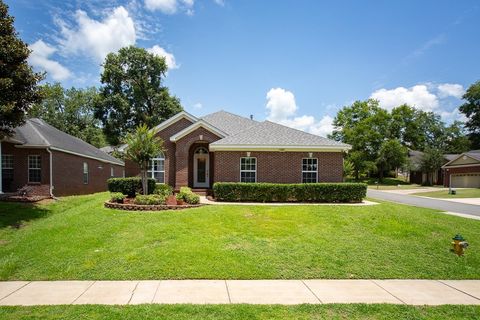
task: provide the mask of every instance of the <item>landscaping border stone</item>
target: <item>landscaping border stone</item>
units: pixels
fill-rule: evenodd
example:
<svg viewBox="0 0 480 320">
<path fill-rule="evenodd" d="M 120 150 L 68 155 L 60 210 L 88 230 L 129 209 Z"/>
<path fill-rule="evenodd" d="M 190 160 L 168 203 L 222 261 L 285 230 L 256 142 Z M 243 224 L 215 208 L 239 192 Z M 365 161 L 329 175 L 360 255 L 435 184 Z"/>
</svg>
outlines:
<svg viewBox="0 0 480 320">
<path fill-rule="evenodd" d="M 178 210 L 191 208 L 195 208 L 203 206 L 203 204 L 197 204 L 193 205 L 189 204 L 177 205 L 146 205 L 128 204 L 116 203 L 108 201 L 105 201 L 104 206 L 107 208 L 123 210 L 132 211 L 151 211 L 174 210 Z"/>
</svg>

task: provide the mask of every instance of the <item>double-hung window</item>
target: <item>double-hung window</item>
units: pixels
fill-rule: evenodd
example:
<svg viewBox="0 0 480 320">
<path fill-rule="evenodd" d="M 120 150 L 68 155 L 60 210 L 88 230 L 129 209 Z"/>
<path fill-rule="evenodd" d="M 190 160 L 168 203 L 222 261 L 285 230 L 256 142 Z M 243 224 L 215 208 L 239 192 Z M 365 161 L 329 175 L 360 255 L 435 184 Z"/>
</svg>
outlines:
<svg viewBox="0 0 480 320">
<path fill-rule="evenodd" d="M 88 164 L 89 163 L 85 162 L 83 164 L 83 182 L 84 184 L 88 184 L 89 180 L 89 169 Z"/>
<path fill-rule="evenodd" d="M 240 160 L 240 182 L 256 182 L 256 177 L 257 159 L 253 157 L 242 157 Z"/>
<path fill-rule="evenodd" d="M 28 182 L 31 183 L 41 183 L 41 156 L 39 155 L 28 155 Z"/>
<path fill-rule="evenodd" d="M 306 158 L 302 159 L 302 182 L 305 183 L 316 183 L 318 180 L 318 159 L 314 158 Z"/>
<path fill-rule="evenodd" d="M 2 156 L 1 154 L 2 161 L 1 165 L 2 175 L 2 179 L 9 181 L 9 180 L 13 180 L 13 155 L 3 154 Z"/>
<path fill-rule="evenodd" d="M 151 159 L 148 170 L 148 177 L 151 178 L 155 179 L 158 183 L 165 183 L 165 157 L 163 153 L 162 153 L 156 157 L 152 159 Z"/>
</svg>

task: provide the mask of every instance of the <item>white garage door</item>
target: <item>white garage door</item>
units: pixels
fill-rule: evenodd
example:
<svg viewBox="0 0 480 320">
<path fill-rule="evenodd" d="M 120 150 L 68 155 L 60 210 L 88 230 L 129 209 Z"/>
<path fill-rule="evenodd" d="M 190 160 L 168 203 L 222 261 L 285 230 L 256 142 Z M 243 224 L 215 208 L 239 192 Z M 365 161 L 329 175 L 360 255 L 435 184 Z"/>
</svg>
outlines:
<svg viewBox="0 0 480 320">
<path fill-rule="evenodd" d="M 480 188 L 480 173 L 470 173 L 468 174 L 456 174 L 451 176 L 451 186 L 455 188 Z"/>
</svg>

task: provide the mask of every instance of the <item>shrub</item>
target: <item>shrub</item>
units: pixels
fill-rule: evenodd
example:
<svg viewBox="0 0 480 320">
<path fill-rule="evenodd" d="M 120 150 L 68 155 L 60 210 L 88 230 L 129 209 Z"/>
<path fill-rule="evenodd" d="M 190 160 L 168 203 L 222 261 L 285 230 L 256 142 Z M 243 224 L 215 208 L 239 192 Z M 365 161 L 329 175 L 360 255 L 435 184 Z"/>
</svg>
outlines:
<svg viewBox="0 0 480 320">
<path fill-rule="evenodd" d="M 261 183 L 215 183 L 213 187 L 215 198 L 220 201 L 241 201 L 264 202 L 360 202 L 366 197 L 367 185 L 362 183 L 322 183 L 300 184 L 283 184 Z"/>
<path fill-rule="evenodd" d="M 111 193 L 110 198 L 111 202 L 118 203 L 123 203 L 124 200 L 126 196 L 123 193 L 119 192 L 113 192 L 115 193 Z"/>
<path fill-rule="evenodd" d="M 165 204 L 165 202 L 166 198 L 159 195 L 151 194 L 153 195 L 137 195 L 134 201 L 135 204 L 142 205 L 158 205 Z"/>
<path fill-rule="evenodd" d="M 153 193 L 159 195 L 161 195 L 167 197 L 173 194 L 173 188 L 170 186 L 166 184 L 163 184 L 157 183 L 155 189 Z"/>
<path fill-rule="evenodd" d="M 177 200 L 180 200 L 185 202 L 189 204 L 197 204 L 200 202 L 200 198 L 197 194 L 193 193 L 191 189 L 187 187 L 181 187 L 179 192 L 176 196 Z"/>
<path fill-rule="evenodd" d="M 137 177 L 130 177 L 126 178 L 111 178 L 107 180 L 108 190 L 111 192 L 119 192 L 128 196 L 129 197 L 134 197 L 136 193 L 142 193 L 142 185 L 141 178 Z M 155 189 L 156 181 L 153 179 L 148 179 L 148 189 L 152 194 Z"/>
</svg>

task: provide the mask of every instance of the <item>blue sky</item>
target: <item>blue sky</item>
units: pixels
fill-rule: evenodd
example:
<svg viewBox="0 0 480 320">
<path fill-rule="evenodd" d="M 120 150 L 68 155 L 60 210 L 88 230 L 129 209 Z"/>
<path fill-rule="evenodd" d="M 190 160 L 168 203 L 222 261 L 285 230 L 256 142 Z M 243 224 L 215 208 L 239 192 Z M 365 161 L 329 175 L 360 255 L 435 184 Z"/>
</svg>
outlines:
<svg viewBox="0 0 480 320">
<path fill-rule="evenodd" d="M 246 116 L 253 114 L 257 120 L 268 119 L 324 136 L 331 131 L 331 122 L 339 108 L 356 100 L 375 98 L 387 109 L 406 102 L 424 110 L 436 111 L 447 122 L 462 118 L 457 109 L 461 102 L 460 97 L 469 85 L 480 79 L 480 44 L 478 32 L 480 28 L 480 4 L 476 1 L 363 1 L 185 0 L 161 0 L 101 1 L 19 0 L 6 0 L 20 35 L 34 50 L 29 62 L 38 70 L 47 70 L 47 81 L 59 81 L 66 86 L 99 86 L 100 65 L 107 53 L 131 44 L 147 48 L 153 53 L 165 56 L 170 67 L 165 83 L 180 100 L 187 111 L 200 115 L 222 109 Z"/>
</svg>

